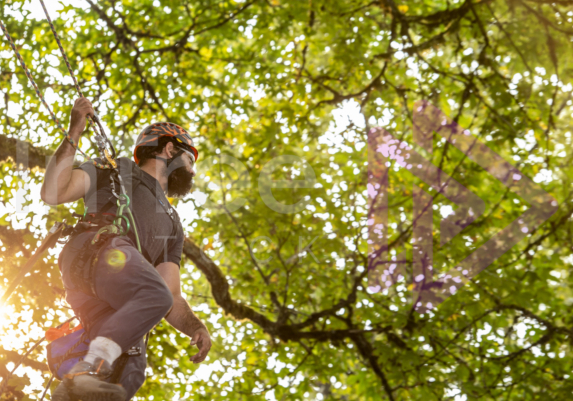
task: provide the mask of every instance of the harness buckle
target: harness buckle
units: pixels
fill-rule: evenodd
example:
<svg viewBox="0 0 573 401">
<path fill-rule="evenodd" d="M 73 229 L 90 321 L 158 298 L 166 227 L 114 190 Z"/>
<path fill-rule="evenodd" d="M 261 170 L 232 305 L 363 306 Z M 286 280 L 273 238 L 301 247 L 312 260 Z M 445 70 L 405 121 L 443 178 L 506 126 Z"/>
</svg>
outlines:
<svg viewBox="0 0 573 401">
<path fill-rule="evenodd" d="M 142 350 L 141 347 L 132 347 L 126 352 L 128 356 L 139 356 L 142 354 Z"/>
</svg>

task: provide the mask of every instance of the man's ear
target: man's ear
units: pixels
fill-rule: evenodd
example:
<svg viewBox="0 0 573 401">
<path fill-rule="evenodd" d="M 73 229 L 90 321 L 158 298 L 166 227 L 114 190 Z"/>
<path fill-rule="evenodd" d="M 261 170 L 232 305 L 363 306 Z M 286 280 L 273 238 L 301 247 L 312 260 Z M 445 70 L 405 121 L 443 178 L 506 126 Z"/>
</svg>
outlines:
<svg viewBox="0 0 573 401">
<path fill-rule="evenodd" d="M 164 150 L 168 159 L 172 158 L 175 152 L 175 150 L 174 146 L 172 142 L 168 142 L 165 147 Z"/>
</svg>

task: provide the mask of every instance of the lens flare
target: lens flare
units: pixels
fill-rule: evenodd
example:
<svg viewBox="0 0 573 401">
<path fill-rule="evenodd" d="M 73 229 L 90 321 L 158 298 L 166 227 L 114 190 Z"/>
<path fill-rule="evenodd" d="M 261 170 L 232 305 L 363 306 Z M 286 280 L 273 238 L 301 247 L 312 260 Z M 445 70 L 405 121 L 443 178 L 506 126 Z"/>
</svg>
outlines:
<svg viewBox="0 0 573 401">
<path fill-rule="evenodd" d="M 126 254 L 122 251 L 118 249 L 112 249 L 107 252 L 106 256 L 106 260 L 107 264 L 112 271 L 117 272 L 121 271 L 125 267 L 126 261 Z"/>
</svg>

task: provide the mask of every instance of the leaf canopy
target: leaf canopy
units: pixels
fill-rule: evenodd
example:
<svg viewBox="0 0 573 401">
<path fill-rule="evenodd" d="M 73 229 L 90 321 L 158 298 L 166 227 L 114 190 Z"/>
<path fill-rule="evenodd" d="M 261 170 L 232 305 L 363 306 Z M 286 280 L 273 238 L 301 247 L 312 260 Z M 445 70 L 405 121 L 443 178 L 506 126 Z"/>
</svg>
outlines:
<svg viewBox="0 0 573 401">
<path fill-rule="evenodd" d="M 572 29 L 573 8 L 568 1 L 519 0 L 505 1 L 395 1 L 173 0 L 90 0 L 62 5 L 52 17 L 85 95 L 92 100 L 119 154 L 130 157 L 136 135 L 152 121 L 170 121 L 189 128 L 199 145 L 196 191 L 176 203 L 188 235 L 181 274 L 185 293 L 196 314 L 207 323 L 215 343 L 208 360 L 198 367 L 187 360 L 194 351 L 186 339 L 163 321 L 153 332 L 148 359 L 147 380 L 136 399 L 251 400 L 403 400 L 497 400 L 568 399 L 573 389 L 571 341 L 571 210 Z M 380 126 L 411 143 L 413 104 L 420 99 L 430 101 L 557 199 L 560 211 L 434 311 L 422 315 L 412 312 L 410 277 L 383 293 L 367 292 L 368 130 Z M 63 138 L 41 105 L 6 41 L 0 43 L 1 226 L 0 286 L 5 288 L 54 222 L 83 212 L 83 203 L 48 208 L 38 199 L 45 163 L 40 156 L 53 153 Z M 0 338 L 0 377 L 7 378 L 9 368 L 44 331 L 69 317 L 56 260 L 61 246 L 47 254 L 5 307 Z M 480 167 L 436 136 L 431 161 L 485 201 L 485 215 L 443 248 L 435 236 L 434 263 L 438 269 L 455 263 L 518 217 L 528 207 Z M 15 0 L 2 2 L 1 18 L 60 121 L 67 122 L 76 93 L 37 1 Z M 408 172 L 399 171 L 389 177 L 391 252 L 412 257 L 412 188 L 426 185 Z M 30 363 L 11 378 L 1 399 L 35 399 L 49 376 L 44 367 Z M 95 156 L 90 132 L 85 133 L 80 147 Z M 271 180 L 290 182 L 288 187 L 266 190 Z M 435 209 L 454 205 L 445 198 L 436 197 Z M 28 164 L 19 159 L 18 145 L 28 149 Z M 29 358 L 45 364 L 42 346 Z M 433 225 L 438 228 L 442 216 L 436 211 Z"/>
</svg>

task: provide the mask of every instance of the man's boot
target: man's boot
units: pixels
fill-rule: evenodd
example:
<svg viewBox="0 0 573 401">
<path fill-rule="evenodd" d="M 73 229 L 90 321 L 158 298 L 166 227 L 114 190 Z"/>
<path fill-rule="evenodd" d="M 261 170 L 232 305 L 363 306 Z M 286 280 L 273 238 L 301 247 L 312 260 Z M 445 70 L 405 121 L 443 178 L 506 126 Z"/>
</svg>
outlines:
<svg viewBox="0 0 573 401">
<path fill-rule="evenodd" d="M 112 374 L 112 370 L 110 364 L 101 358 L 96 358 L 93 364 L 83 361 L 78 362 L 64 377 L 64 383 L 68 390 L 70 398 L 85 401 L 125 401 L 127 394 L 125 389 L 119 385 L 107 383 L 104 380 Z"/>
</svg>

